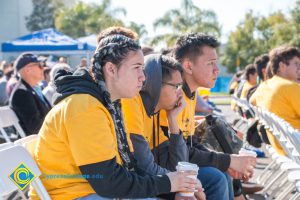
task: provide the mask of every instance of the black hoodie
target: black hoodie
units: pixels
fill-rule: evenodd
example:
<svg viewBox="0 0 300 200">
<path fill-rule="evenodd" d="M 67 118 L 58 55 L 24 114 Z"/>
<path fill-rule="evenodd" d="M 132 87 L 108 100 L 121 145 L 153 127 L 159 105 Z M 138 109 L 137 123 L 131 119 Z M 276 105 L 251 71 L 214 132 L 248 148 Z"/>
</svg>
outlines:
<svg viewBox="0 0 300 200">
<path fill-rule="evenodd" d="M 134 149 L 134 155 L 139 165 L 146 173 L 155 175 L 158 174 L 165 174 L 169 171 L 176 171 L 176 166 L 179 161 L 188 161 L 188 150 L 184 140 L 182 134 L 170 134 L 169 140 L 162 143 L 155 147 L 155 144 L 153 144 L 154 147 L 151 154 L 151 151 L 148 143 L 142 135 L 142 133 L 131 133 L 130 136 Z M 162 74 L 161 55 L 157 54 L 152 54 L 145 57 L 145 72 L 146 80 L 140 93 L 142 99 L 143 105 L 149 118 L 153 119 L 153 138 L 155 141 L 155 136 L 160 134 L 156 131 L 160 128 L 154 126 L 155 123 L 154 120 L 158 120 L 157 126 L 159 126 L 159 120 L 158 113 L 154 113 L 157 104 L 160 97 L 160 93 L 162 86 Z"/>
<path fill-rule="evenodd" d="M 208 166 L 217 168 L 223 172 L 227 171 L 230 165 L 230 163 L 231 159 L 229 154 L 225 154 L 225 153 L 211 151 L 206 148 L 200 143 L 196 140 L 191 140 L 193 141 L 193 145 L 192 146 L 190 145 L 191 137 L 187 138 L 187 142 L 189 151 L 189 162 L 196 164 L 200 167 L 208 167 Z M 196 92 L 191 92 L 191 91 L 187 83 L 184 83 L 183 88 L 184 94 L 190 99 L 194 99 L 196 94 L 194 93 Z M 168 127 L 164 127 L 165 130 Z"/>
<path fill-rule="evenodd" d="M 156 196 L 160 194 L 169 193 L 171 189 L 171 184 L 168 177 L 166 175 L 162 176 L 141 176 L 134 172 L 128 171 L 116 162 L 116 158 L 101 162 L 80 166 L 79 168 L 83 174 L 92 176 L 96 174 L 104 174 L 103 178 L 99 179 L 87 179 L 87 180 L 94 190 L 99 196 L 111 198 L 143 198 Z M 100 96 L 101 92 L 89 74 L 85 69 L 76 70 L 73 75 L 63 70 L 60 70 L 55 77 L 55 84 L 57 88 L 57 92 L 54 96 L 54 103 L 56 104 L 68 96 L 75 94 L 88 94 L 96 98 L 103 104 L 102 96 Z M 106 133 L 98 133 L 102 135 Z"/>
</svg>

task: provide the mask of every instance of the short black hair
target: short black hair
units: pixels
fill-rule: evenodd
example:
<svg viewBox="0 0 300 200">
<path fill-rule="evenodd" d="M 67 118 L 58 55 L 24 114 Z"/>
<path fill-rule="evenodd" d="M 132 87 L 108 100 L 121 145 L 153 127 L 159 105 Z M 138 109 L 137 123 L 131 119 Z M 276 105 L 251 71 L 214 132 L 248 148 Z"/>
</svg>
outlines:
<svg viewBox="0 0 300 200">
<path fill-rule="evenodd" d="M 254 64 L 250 64 L 245 67 L 245 72 L 246 80 L 248 80 L 249 82 L 250 75 L 254 75 L 256 72 L 256 66 L 255 68 Z"/>
<path fill-rule="evenodd" d="M 202 33 L 190 33 L 181 36 L 177 39 L 174 50 L 174 55 L 176 59 L 180 62 L 182 62 L 184 58 L 188 58 L 192 60 L 193 60 L 198 56 L 202 54 L 202 49 L 204 46 L 208 46 L 213 48 L 217 48 L 220 44 L 216 38 L 212 36 Z"/>
<path fill-rule="evenodd" d="M 162 79 L 163 81 L 167 81 L 167 80 L 171 79 L 171 76 L 173 72 L 178 71 L 182 74 L 183 70 L 181 64 L 173 58 L 169 56 L 161 55 L 162 74 Z"/>
<path fill-rule="evenodd" d="M 268 54 L 264 54 L 262 55 L 261 55 L 255 58 L 254 63 L 255 66 L 259 77 L 262 80 L 264 80 L 264 76 L 262 71 L 264 68 L 265 70 L 269 61 L 269 57 Z"/>
</svg>

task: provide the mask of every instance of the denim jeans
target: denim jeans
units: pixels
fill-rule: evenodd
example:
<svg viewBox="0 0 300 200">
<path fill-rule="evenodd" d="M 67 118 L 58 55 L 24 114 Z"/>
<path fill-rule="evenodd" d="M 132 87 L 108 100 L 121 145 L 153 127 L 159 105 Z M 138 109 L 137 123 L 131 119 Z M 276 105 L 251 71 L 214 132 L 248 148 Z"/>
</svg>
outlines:
<svg viewBox="0 0 300 200">
<path fill-rule="evenodd" d="M 204 191 L 206 195 L 206 199 L 211 200 L 233 200 L 233 193 L 232 182 L 231 178 L 228 174 L 224 173 L 217 169 L 212 167 L 201 167 L 199 170 L 198 174 L 198 178 L 201 182 L 204 189 Z"/>
<path fill-rule="evenodd" d="M 108 198 L 102 197 L 96 194 L 92 194 L 92 195 L 85 196 L 80 198 L 75 199 L 77 200 L 113 200 L 112 198 Z M 139 198 L 141 199 L 133 199 L 136 200 L 157 200 L 154 198 L 143 198 L 145 199 Z M 122 199 L 125 200 L 130 200 L 128 199 Z"/>
<path fill-rule="evenodd" d="M 111 200 L 113 199 L 109 198 L 102 197 L 96 194 L 93 194 L 89 195 L 75 199 L 78 200 Z"/>
</svg>

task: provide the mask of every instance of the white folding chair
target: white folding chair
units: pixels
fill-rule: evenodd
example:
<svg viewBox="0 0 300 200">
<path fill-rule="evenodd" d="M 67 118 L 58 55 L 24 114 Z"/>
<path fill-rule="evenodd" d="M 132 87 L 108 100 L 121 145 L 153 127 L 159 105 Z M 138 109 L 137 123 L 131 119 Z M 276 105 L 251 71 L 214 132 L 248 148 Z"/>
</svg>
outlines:
<svg viewBox="0 0 300 200">
<path fill-rule="evenodd" d="M 33 180 L 29 184 L 34 188 L 41 200 L 42 199 L 49 200 L 51 199 L 48 193 L 42 183 L 39 177 L 42 174 L 34 160 L 30 154 L 25 148 L 24 146 L 32 146 L 36 141 L 37 137 L 31 136 L 30 135 L 30 139 L 26 138 L 25 142 L 19 141 L 16 142 L 16 145 L 0 150 L 0 160 L 2 161 L 1 165 L 0 176 L 0 183 L 4 184 L 0 188 L 0 194 L 5 194 L 20 188 L 16 185 L 23 187 L 29 179 Z M 20 177 L 22 172 L 25 172 L 21 175 L 24 177 Z M 16 183 L 11 180 L 14 179 Z M 9 178 L 10 176 L 12 179 Z M 35 178 L 32 177 L 35 176 Z"/>
<path fill-rule="evenodd" d="M 14 145 L 15 144 L 11 142 L 8 142 L 0 144 L 0 150 L 8 148 Z"/>
<path fill-rule="evenodd" d="M 28 136 L 15 141 L 14 144 L 17 145 L 23 146 L 32 156 L 33 158 L 34 152 L 38 138 L 38 135 L 37 134 L 33 134 L 33 135 Z"/>
<path fill-rule="evenodd" d="M 2 133 L 3 137 L 6 141 L 7 142 L 11 142 L 11 139 L 5 130 L 4 127 L 8 127 L 13 126 L 15 127 L 20 137 L 26 137 L 26 135 L 21 127 L 19 123 L 19 120 L 14 111 L 8 106 L 3 106 L 5 107 L 0 107 L 0 132 Z"/>
</svg>

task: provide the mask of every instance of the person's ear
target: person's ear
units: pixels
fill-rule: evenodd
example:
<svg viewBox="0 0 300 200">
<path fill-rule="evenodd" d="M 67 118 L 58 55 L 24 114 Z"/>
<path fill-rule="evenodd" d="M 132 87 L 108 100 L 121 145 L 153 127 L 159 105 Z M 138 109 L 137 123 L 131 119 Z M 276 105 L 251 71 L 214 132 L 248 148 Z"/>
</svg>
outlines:
<svg viewBox="0 0 300 200">
<path fill-rule="evenodd" d="M 115 76 L 116 72 L 117 72 L 116 65 L 110 62 L 108 62 L 104 65 L 103 70 L 103 72 L 108 76 L 112 77 Z"/>
<path fill-rule="evenodd" d="M 287 65 L 282 61 L 280 61 L 279 64 L 278 72 L 285 72 L 286 67 Z"/>
<path fill-rule="evenodd" d="M 185 59 L 184 61 L 183 59 L 182 66 L 184 71 L 188 74 L 192 74 L 192 63 L 189 59 Z"/>
</svg>

